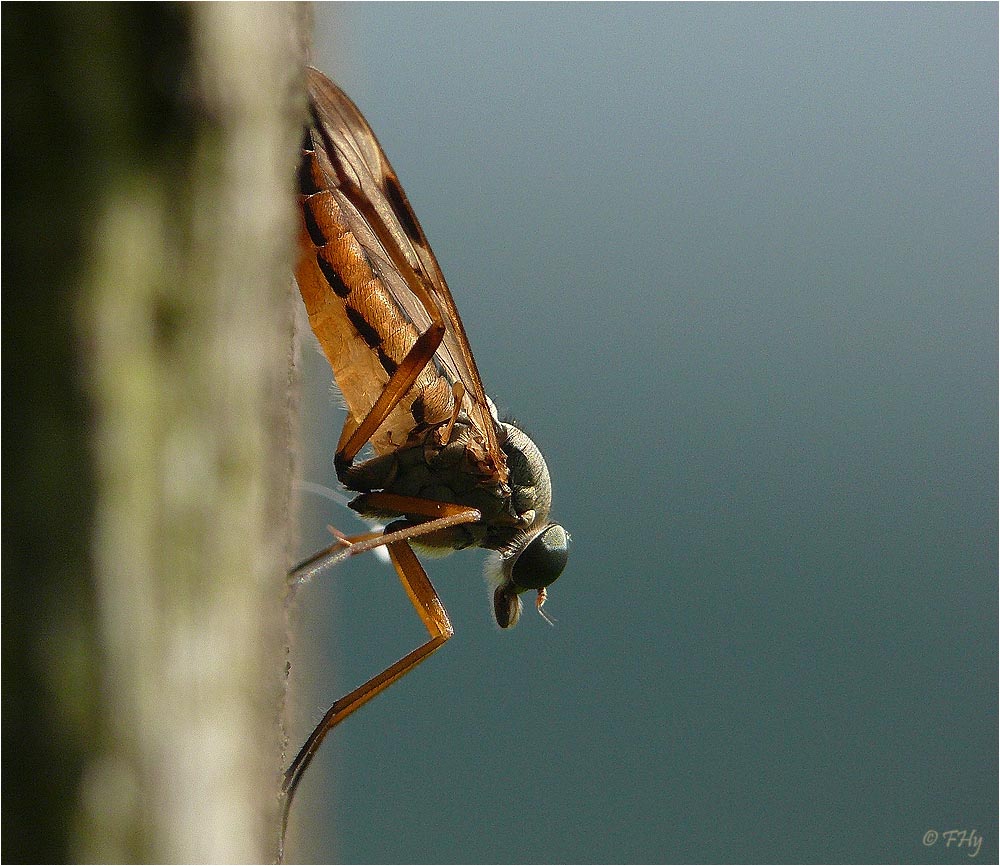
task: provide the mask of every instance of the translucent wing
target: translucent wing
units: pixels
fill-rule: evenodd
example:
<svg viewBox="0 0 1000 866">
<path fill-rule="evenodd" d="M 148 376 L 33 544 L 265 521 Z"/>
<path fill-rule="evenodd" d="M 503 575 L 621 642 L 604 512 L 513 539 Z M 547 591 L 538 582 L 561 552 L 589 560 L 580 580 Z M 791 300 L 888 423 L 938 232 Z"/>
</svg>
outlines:
<svg viewBox="0 0 1000 866">
<path fill-rule="evenodd" d="M 471 422 L 479 442 L 484 474 L 506 481 L 506 463 L 497 439 L 495 413 L 487 398 L 461 320 L 439 266 L 393 170 L 367 122 L 349 98 L 318 70 L 307 70 L 312 126 L 306 141 L 300 190 L 313 207 L 305 207 L 304 260 L 296 273 L 305 298 L 308 291 L 324 296 L 307 305 L 315 331 L 321 309 L 326 311 L 333 346 L 323 345 L 356 424 L 368 412 L 394 368 L 432 320 L 431 310 L 445 323 L 445 334 L 433 360 L 372 442 L 382 453 L 403 443 L 415 425 L 431 413 L 435 419 L 446 413 L 454 392 L 440 383 L 464 385 L 461 412 Z M 330 242 L 331 232 L 337 232 L 336 244 Z"/>
</svg>

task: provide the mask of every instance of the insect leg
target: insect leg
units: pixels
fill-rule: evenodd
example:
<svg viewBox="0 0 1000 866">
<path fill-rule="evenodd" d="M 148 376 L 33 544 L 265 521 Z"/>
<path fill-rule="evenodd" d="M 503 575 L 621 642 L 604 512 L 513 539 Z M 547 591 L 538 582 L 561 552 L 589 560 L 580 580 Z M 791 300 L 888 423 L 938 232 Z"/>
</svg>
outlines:
<svg viewBox="0 0 1000 866">
<path fill-rule="evenodd" d="M 351 464 L 358 453 L 370 439 L 410 388 L 433 357 L 444 336 L 445 326 L 438 316 L 417 339 L 389 380 L 385 388 L 359 426 L 349 433 L 349 427 L 345 424 L 335 457 L 335 464 L 339 476 Z"/>
<path fill-rule="evenodd" d="M 394 542 L 403 541 L 455 526 L 478 521 L 482 516 L 479 510 L 465 506 L 381 493 L 365 494 L 368 503 L 374 498 L 374 507 L 381 507 L 401 513 L 420 514 L 433 518 L 420 523 L 397 522 L 381 532 L 366 533 L 356 536 L 339 538 L 331 545 L 319 551 L 297 565 L 288 575 L 292 583 L 305 583 L 316 572 L 334 565 L 352 556 L 385 545 L 390 547 Z M 388 500 L 392 507 L 383 502 L 383 498 Z"/>
<path fill-rule="evenodd" d="M 360 494 L 350 503 L 350 507 L 362 514 L 375 513 L 380 511 L 403 515 L 414 515 L 435 519 L 464 515 L 468 518 L 450 525 L 478 520 L 481 516 L 479 511 L 466 505 L 461 505 L 449 502 L 402 495 L 378 491 Z M 426 529 L 427 533 L 443 527 L 435 526 Z M 429 526 L 425 522 L 419 526 Z"/>
<path fill-rule="evenodd" d="M 298 784 L 325 737 L 332 728 L 403 676 L 431 654 L 452 636 L 453 630 L 447 614 L 434 588 L 406 540 L 388 541 L 389 553 L 401 582 L 430 636 L 429 640 L 335 703 L 312 732 L 285 773 L 281 789 L 284 799 L 282 806 L 282 822 L 279 849 L 283 849 L 291 802 Z"/>
</svg>

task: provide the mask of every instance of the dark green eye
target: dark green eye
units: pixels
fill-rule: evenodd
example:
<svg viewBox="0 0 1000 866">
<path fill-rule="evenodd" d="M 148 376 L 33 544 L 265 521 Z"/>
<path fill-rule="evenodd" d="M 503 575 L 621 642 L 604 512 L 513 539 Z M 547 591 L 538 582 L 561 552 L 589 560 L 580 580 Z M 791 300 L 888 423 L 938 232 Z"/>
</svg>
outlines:
<svg viewBox="0 0 1000 866">
<path fill-rule="evenodd" d="M 569 537 L 561 525 L 551 524 L 537 535 L 536 535 L 515 560 L 511 570 L 511 582 L 518 591 L 547 587 L 557 579 L 564 569 L 568 559 L 568 545 Z"/>
</svg>

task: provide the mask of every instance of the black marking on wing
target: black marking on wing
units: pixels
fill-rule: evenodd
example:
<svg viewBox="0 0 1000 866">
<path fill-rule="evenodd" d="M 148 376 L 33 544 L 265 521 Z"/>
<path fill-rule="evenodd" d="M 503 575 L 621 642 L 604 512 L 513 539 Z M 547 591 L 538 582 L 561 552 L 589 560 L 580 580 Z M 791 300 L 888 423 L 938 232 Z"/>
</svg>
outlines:
<svg viewBox="0 0 1000 866">
<path fill-rule="evenodd" d="M 346 315 L 359 334 L 369 347 L 374 349 L 381 345 L 381 337 L 373 326 L 367 322 L 362 313 L 357 310 L 348 304 L 346 307 Z"/>
<path fill-rule="evenodd" d="M 304 205 L 302 210 L 306 227 L 312 242 L 317 248 L 321 248 L 327 243 L 327 239 L 316 219 L 309 205 Z"/>
<path fill-rule="evenodd" d="M 391 358 L 387 355 L 381 345 L 376 349 L 376 353 L 383 368 L 390 376 L 395 372 L 399 365 Z"/>
<path fill-rule="evenodd" d="M 383 188 L 392 208 L 393 212 L 407 236 L 414 244 L 425 245 L 426 241 L 420 228 L 417 223 L 403 191 L 397 179 L 392 174 L 386 174 L 383 178 Z"/>
<path fill-rule="evenodd" d="M 318 250 L 316 257 L 317 263 L 324 277 L 334 292 L 341 298 L 347 298 L 351 290 L 345 283 L 338 272 L 331 263 L 327 261 L 321 250 Z"/>
<path fill-rule="evenodd" d="M 317 183 L 312 169 L 313 165 L 313 154 L 311 137 L 307 131 L 302 147 L 302 157 L 299 164 L 298 175 L 298 186 L 300 194 L 307 197 L 320 191 L 320 187 Z"/>
</svg>

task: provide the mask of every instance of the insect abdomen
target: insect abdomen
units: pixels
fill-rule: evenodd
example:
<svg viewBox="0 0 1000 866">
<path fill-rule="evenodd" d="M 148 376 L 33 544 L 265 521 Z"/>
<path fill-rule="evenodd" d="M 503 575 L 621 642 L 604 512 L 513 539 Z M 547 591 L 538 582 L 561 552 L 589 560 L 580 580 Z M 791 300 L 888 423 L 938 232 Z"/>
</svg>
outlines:
<svg viewBox="0 0 1000 866">
<path fill-rule="evenodd" d="M 302 252 L 296 275 L 312 327 L 333 370 L 336 383 L 343 394 L 355 426 L 360 424 L 418 337 L 417 329 L 397 304 L 379 273 L 379 265 L 368 255 L 346 225 L 341 206 L 332 190 L 325 187 L 309 193 L 322 175 L 313 153 L 305 152 L 300 180 L 303 221 L 300 242 Z M 452 414 L 452 386 L 431 363 L 419 375 L 410 392 L 410 399 L 401 401 L 372 440 L 376 452 L 385 453 L 406 442 L 415 427 L 427 427 L 446 422 Z"/>
</svg>

